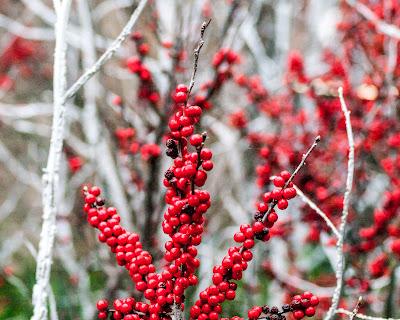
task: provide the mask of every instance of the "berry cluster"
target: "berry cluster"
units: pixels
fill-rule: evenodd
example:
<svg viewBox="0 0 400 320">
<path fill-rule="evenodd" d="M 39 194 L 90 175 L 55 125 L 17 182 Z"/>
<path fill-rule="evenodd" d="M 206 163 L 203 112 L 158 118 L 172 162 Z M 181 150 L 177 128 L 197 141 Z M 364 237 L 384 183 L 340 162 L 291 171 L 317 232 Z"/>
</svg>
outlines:
<svg viewBox="0 0 400 320">
<path fill-rule="evenodd" d="M 129 154 L 134 155 L 140 153 L 143 160 L 147 160 L 154 157 L 155 158 L 159 157 L 161 153 L 160 147 L 156 144 L 152 143 L 143 143 L 136 138 L 136 133 L 133 128 L 127 127 L 129 128 L 117 128 L 115 131 L 115 135 L 117 139 L 118 143 L 119 150 L 124 154 Z"/>
<path fill-rule="evenodd" d="M 221 304 L 226 300 L 231 300 L 235 299 L 235 291 L 238 285 L 233 281 L 242 279 L 242 273 L 248 268 L 248 262 L 252 260 L 253 254 L 251 251 L 255 244 L 255 240 L 268 241 L 270 238 L 270 230 L 278 219 L 278 216 L 274 209 L 277 204 L 280 210 L 285 210 L 288 206 L 287 200 L 296 197 L 296 192 L 292 185 L 293 176 L 287 171 L 282 171 L 280 175 L 274 178 L 274 184 L 276 187 L 273 191 L 264 193 L 262 201 L 258 205 L 258 211 L 255 215 L 253 224 L 241 224 L 239 231 L 235 233 L 233 239 L 240 245 L 229 248 L 228 253 L 223 259 L 221 263 L 213 268 L 212 285 L 200 292 L 199 297 L 190 311 L 191 318 L 202 320 L 217 320 L 222 312 L 222 308 Z"/>
<path fill-rule="evenodd" d="M 168 124 L 170 129 L 169 138 L 166 142 L 168 156 L 175 160 L 165 173 L 164 184 L 167 189 L 165 197 L 168 208 L 164 215 L 164 220 L 162 224 L 162 230 L 172 239 L 165 244 L 166 251 L 165 256 L 167 263 L 163 272 L 169 274 L 174 284 L 173 291 L 175 303 L 184 303 L 184 291 L 189 287 L 197 284 L 196 270 L 201 262 L 196 258 L 197 254 L 196 246 L 200 244 L 204 227 L 205 220 L 204 215 L 210 206 L 210 196 L 208 191 L 197 189 L 205 184 L 207 177 L 206 171 L 213 169 L 212 152 L 204 146 L 207 134 L 194 134 L 194 125 L 199 121 L 202 111 L 200 107 L 187 105 L 188 95 L 188 88 L 184 85 L 178 85 L 173 96 L 176 111 L 170 118 Z M 190 151 L 190 145 L 194 150 Z"/>
<path fill-rule="evenodd" d="M 151 106 L 157 108 L 160 101 L 160 96 L 156 87 L 154 83 L 152 74 L 148 67 L 145 65 L 144 60 L 149 51 L 149 45 L 143 41 L 143 37 L 140 32 L 135 32 L 131 37 L 136 44 L 139 55 L 128 58 L 126 62 L 126 65 L 130 72 L 131 72 L 139 76 L 140 84 L 138 92 L 138 97 L 149 102 Z"/>
<path fill-rule="evenodd" d="M 100 318 L 105 318 L 110 311 L 115 319 L 137 319 L 141 315 L 152 320 L 157 320 L 161 318 L 169 319 L 173 308 L 184 310 L 185 291 L 188 287 L 196 285 L 198 280 L 195 274 L 200 262 L 197 258 L 197 247 L 201 242 L 205 219 L 204 215 L 210 206 L 210 196 L 207 191 L 198 189 L 204 185 L 207 178 L 207 171 L 213 169 L 212 152 L 203 146 L 207 135 L 194 133 L 194 125 L 199 122 L 202 111 L 201 107 L 188 105 L 188 88 L 183 85 L 178 85 L 173 96 L 176 110 L 168 122 L 170 130 L 166 153 L 175 160 L 165 173 L 164 185 L 167 189 L 165 196 L 167 207 L 162 224 L 162 231 L 171 238 L 165 244 L 164 258 L 166 262 L 161 273 L 157 273 L 150 254 L 144 250 L 137 234 L 128 232 L 120 225 L 120 217 L 113 207 L 106 208 L 98 187 L 84 188 L 86 210 L 89 224 L 100 230 L 99 240 L 106 243 L 116 255 L 117 263 L 127 269 L 136 287 L 149 302 L 148 304 L 137 302 L 131 298 L 114 300 L 114 309 L 108 308 L 108 302 L 100 301 L 98 305 Z M 217 320 L 222 312 L 222 302 L 235 299 L 237 285 L 234 281 L 240 280 L 253 256 L 251 250 L 255 244 L 255 240 L 268 241 L 270 237 L 270 229 L 278 219 L 275 206 L 282 210 L 288 208 L 288 201 L 296 196 L 296 192 L 291 181 L 304 163 L 305 159 L 317 144 L 314 142 L 293 175 L 284 170 L 272 180 L 276 187 L 270 192 L 266 192 L 257 206 L 258 210 L 252 224 L 242 224 L 233 237 L 238 246 L 231 247 L 221 264 L 213 268 L 212 285 L 200 293 L 199 299 L 190 310 L 191 319 Z"/>
<path fill-rule="evenodd" d="M 234 51 L 230 49 L 226 49 L 222 48 L 214 56 L 212 62 L 213 69 L 214 75 L 211 80 L 206 82 L 201 85 L 201 89 L 206 92 L 203 94 L 198 94 L 194 96 L 193 100 L 193 104 L 199 106 L 203 109 L 208 109 L 212 108 L 212 104 L 210 100 L 212 96 L 216 94 L 229 79 L 231 79 L 233 74 L 232 67 L 240 62 L 240 58 L 238 54 Z"/>
<path fill-rule="evenodd" d="M 89 223 L 100 231 L 98 237 L 99 241 L 107 244 L 115 255 L 118 265 L 123 266 L 128 270 L 132 280 L 136 285 L 136 289 L 144 294 L 147 299 L 154 301 L 160 276 L 155 274 L 156 268 L 152 263 L 152 258 L 148 251 L 142 250 L 142 245 L 137 234 L 126 231 L 120 224 L 120 216 L 115 208 L 111 207 L 105 207 L 105 203 L 104 199 L 100 197 L 101 193 L 100 188 L 94 186 L 90 188 L 84 186 L 84 199 L 85 201 L 84 210 L 87 214 L 87 219 Z M 140 302 L 134 303 L 133 299 L 125 301 L 116 300 L 114 303 L 115 310 L 108 309 L 108 302 L 102 300 L 98 302 L 99 315 L 99 319 L 106 319 L 108 311 L 113 313 L 113 319 L 118 320 L 129 314 L 139 312 L 149 312 L 154 311 L 148 304 L 146 307 Z"/>
<path fill-rule="evenodd" d="M 205 184 L 207 176 L 206 171 L 213 169 L 212 152 L 203 146 L 207 134 L 194 134 L 194 125 L 199 121 L 202 111 L 200 107 L 187 105 L 188 88 L 180 84 L 176 89 L 174 97 L 176 111 L 169 120 L 170 133 L 167 142 L 167 155 L 174 159 L 172 166 L 165 173 L 164 185 L 168 188 L 164 199 L 168 206 L 162 225 L 163 232 L 169 236 L 171 240 L 166 242 L 165 247 L 166 251 L 164 256 L 166 263 L 161 273 L 157 273 L 150 254 L 144 250 L 137 234 L 128 232 L 120 225 L 120 217 L 117 213 L 115 208 L 106 208 L 98 187 L 85 188 L 85 209 L 90 224 L 100 230 L 99 240 L 109 245 L 112 252 L 116 254 L 117 263 L 127 269 L 138 291 L 142 292 L 149 304 L 137 302 L 132 298 L 115 300 L 113 309 L 108 308 L 108 303 L 102 300 L 98 303 L 99 317 L 103 320 L 111 311 L 114 319 L 136 319 L 140 313 L 153 320 L 168 316 L 171 312 L 172 306 L 175 305 L 183 311 L 184 293 L 189 286 L 196 285 L 198 281 L 195 272 L 201 262 L 197 258 L 196 246 L 200 244 L 205 222 L 204 214 L 210 206 L 210 196 L 208 191 L 197 189 Z M 122 149 L 130 149 L 134 135 L 134 129 L 121 129 L 118 135 Z M 190 152 L 190 144 L 194 150 Z"/>
<path fill-rule="evenodd" d="M 294 318 L 297 320 L 304 318 L 304 316 L 310 317 L 314 316 L 316 311 L 316 307 L 319 303 L 319 299 L 314 295 L 310 292 L 304 292 L 303 294 L 294 296 L 290 304 L 286 304 L 281 307 L 281 311 L 277 306 L 270 307 L 266 305 L 261 307 L 262 306 L 255 306 L 251 308 L 248 312 L 248 316 L 249 320 L 256 320 L 261 318 L 267 320 L 285 320 L 286 318 L 284 314 L 290 312 L 292 312 Z"/>
</svg>

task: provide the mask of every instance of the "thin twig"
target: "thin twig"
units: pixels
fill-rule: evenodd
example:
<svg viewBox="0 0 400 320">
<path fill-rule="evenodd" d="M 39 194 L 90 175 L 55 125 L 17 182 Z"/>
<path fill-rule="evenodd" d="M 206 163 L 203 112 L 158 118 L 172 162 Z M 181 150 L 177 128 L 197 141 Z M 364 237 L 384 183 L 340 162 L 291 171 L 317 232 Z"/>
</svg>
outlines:
<svg viewBox="0 0 400 320">
<path fill-rule="evenodd" d="M 211 21 L 211 18 L 210 20 L 203 22 L 200 33 L 200 39 L 198 45 L 194 51 L 194 59 L 192 76 L 191 78 L 187 96 L 187 102 L 189 98 L 195 82 L 195 78 L 197 71 L 198 67 L 198 63 L 200 52 L 205 42 L 204 39 L 204 34 Z"/>
<path fill-rule="evenodd" d="M 338 90 L 341 107 L 345 118 L 347 136 L 349 145 L 348 164 L 346 186 L 343 203 L 343 207 L 340 227 L 339 228 L 339 237 L 337 243 L 337 257 L 338 259 L 336 269 L 336 276 L 337 282 L 334 294 L 332 298 L 332 304 L 326 315 L 325 320 L 329 320 L 333 318 L 339 302 L 343 285 L 344 265 L 344 252 L 343 247 L 344 243 L 345 231 L 350 203 L 350 196 L 352 188 L 354 171 L 354 141 L 352 128 L 351 124 L 350 113 L 343 97 L 343 90 L 341 86 Z"/>
<path fill-rule="evenodd" d="M 354 319 L 356 316 L 358 312 L 361 305 L 362 300 L 362 296 L 360 296 L 356 304 L 356 305 L 353 310 L 352 314 L 349 318 L 349 320 L 354 320 Z"/>
<path fill-rule="evenodd" d="M 332 231 L 338 239 L 340 237 L 339 233 L 337 229 L 333 223 L 323 211 L 309 198 L 295 185 L 292 187 L 294 187 L 297 193 L 304 202 L 319 215 L 323 218 Z"/>
<path fill-rule="evenodd" d="M 63 98 L 63 101 L 66 101 L 74 96 L 82 86 L 98 72 L 104 64 L 110 60 L 114 56 L 115 52 L 119 49 L 123 42 L 128 38 L 131 33 L 132 29 L 136 23 L 146 5 L 149 0 L 141 0 L 137 7 L 131 16 L 128 22 L 114 42 L 110 46 L 106 51 L 97 61 L 94 65 L 90 68 L 69 88 Z"/>
<path fill-rule="evenodd" d="M 282 189 L 282 190 L 288 187 L 288 186 L 292 181 L 299 171 L 305 164 L 305 162 L 308 157 L 318 144 L 320 140 L 320 136 L 317 136 L 312 144 L 306 153 L 302 155 L 302 159 L 301 161 L 295 170 L 290 177 L 286 182 Z M 264 223 L 267 219 L 268 215 L 274 208 L 277 205 L 278 201 L 274 200 L 263 217 L 263 221 Z"/>
<path fill-rule="evenodd" d="M 389 318 L 375 317 L 366 315 L 359 313 L 357 313 L 354 317 L 359 319 L 370 320 L 400 320 L 399 318 Z M 351 316 L 353 315 L 353 312 L 342 308 L 340 308 L 335 311 L 336 314 L 343 314 Z"/>
</svg>

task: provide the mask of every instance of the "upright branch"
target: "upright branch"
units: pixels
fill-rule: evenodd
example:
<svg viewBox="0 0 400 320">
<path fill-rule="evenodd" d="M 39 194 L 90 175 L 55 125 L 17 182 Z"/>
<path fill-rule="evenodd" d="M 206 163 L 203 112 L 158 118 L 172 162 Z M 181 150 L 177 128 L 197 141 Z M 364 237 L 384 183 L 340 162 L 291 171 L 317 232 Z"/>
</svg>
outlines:
<svg viewBox="0 0 400 320">
<path fill-rule="evenodd" d="M 36 282 L 33 288 L 33 292 L 32 301 L 34 309 L 32 320 L 41 320 L 47 319 L 47 305 L 49 289 L 49 284 L 55 233 L 57 208 L 56 197 L 56 193 L 59 177 L 59 170 L 64 134 L 66 104 L 63 98 L 66 87 L 66 57 L 67 47 L 66 36 L 68 23 L 71 6 L 71 0 L 64 0 L 57 14 L 57 22 L 55 27 L 56 41 L 54 57 L 53 90 L 53 99 L 54 105 L 52 129 L 48 159 L 47 164 L 42 177 L 43 183 L 42 199 L 43 209 L 43 221 L 39 244 L 39 249 L 37 257 Z"/>
<path fill-rule="evenodd" d="M 200 33 L 200 39 L 198 45 L 194 51 L 194 59 L 192 75 L 189 86 L 186 103 L 188 103 L 187 102 L 189 98 L 195 82 L 195 78 L 197 71 L 198 67 L 198 63 L 200 52 L 204 44 L 204 34 L 211 21 L 211 18 L 207 21 L 203 22 Z"/>
<path fill-rule="evenodd" d="M 43 220 L 42 229 L 40 237 L 39 248 L 37 259 L 36 282 L 34 286 L 32 300 L 34 307 L 33 320 L 47 319 L 47 305 L 50 275 L 56 225 L 57 206 L 55 193 L 57 189 L 59 177 L 59 169 L 64 137 L 65 116 L 66 110 L 66 103 L 68 99 L 73 97 L 83 85 L 97 73 L 100 69 L 114 54 L 128 36 L 145 6 L 148 0 L 142 0 L 134 12 L 126 25 L 118 37 L 94 65 L 81 76 L 71 87 L 67 92 L 66 87 L 66 75 L 67 69 L 66 62 L 67 40 L 67 28 L 72 0 L 55 1 L 57 21 L 55 26 L 56 40 L 54 59 L 53 88 L 54 111 L 50 144 L 47 166 L 44 170 L 42 199 L 43 207 Z"/>
<path fill-rule="evenodd" d="M 350 201 L 350 196 L 352 188 L 354 171 L 354 140 L 350 117 L 350 113 L 343 97 L 343 90 L 341 86 L 338 90 L 341 107 L 345 118 L 347 138 L 348 138 L 349 149 L 348 158 L 348 164 L 346 186 L 343 203 L 343 207 L 340 227 L 339 228 L 339 237 L 337 243 L 337 255 L 336 278 L 337 282 L 334 294 L 332 298 L 332 304 L 325 317 L 325 320 L 329 320 L 332 319 L 338 306 L 342 290 L 343 285 L 344 263 L 344 251 L 343 249 L 345 233 L 345 228 L 347 223 L 347 219 L 349 211 Z"/>
<path fill-rule="evenodd" d="M 146 185 L 145 207 L 146 213 L 146 218 L 144 227 L 143 242 L 145 246 L 150 247 L 152 238 L 153 237 L 155 224 L 153 220 L 155 208 L 153 195 L 158 193 L 158 184 L 154 185 L 154 181 L 157 179 L 160 168 L 160 158 L 152 158 L 150 161 L 149 171 L 150 173 Z M 211 21 L 211 19 L 202 23 L 200 34 L 200 39 L 198 45 L 194 51 L 194 58 L 192 75 L 189 88 L 181 85 L 177 87 L 181 87 L 174 95 L 174 101 L 179 103 L 184 103 L 182 107 L 188 107 L 188 102 L 191 90 L 193 88 L 197 71 L 200 52 L 204 44 L 204 34 Z M 162 117 L 160 125 L 156 138 L 156 143 L 159 143 L 164 133 L 162 130 L 166 117 Z M 181 139 L 178 143 L 181 150 Z M 182 91 L 178 91 L 185 87 L 186 89 Z M 192 192 L 194 190 L 194 186 L 192 183 Z M 204 145 L 203 143 L 199 150 L 200 151 Z"/>
</svg>

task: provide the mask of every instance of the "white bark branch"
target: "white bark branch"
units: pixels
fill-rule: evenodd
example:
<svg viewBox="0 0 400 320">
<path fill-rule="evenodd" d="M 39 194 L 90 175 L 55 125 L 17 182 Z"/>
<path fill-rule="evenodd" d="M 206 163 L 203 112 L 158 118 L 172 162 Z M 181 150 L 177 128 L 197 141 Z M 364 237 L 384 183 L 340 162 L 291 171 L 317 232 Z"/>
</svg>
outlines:
<svg viewBox="0 0 400 320">
<path fill-rule="evenodd" d="M 343 249 L 346 226 L 350 203 L 350 196 L 352 188 L 354 171 L 354 141 L 352 128 L 351 124 L 350 113 L 343 97 L 343 90 L 341 86 L 338 90 L 341 106 L 345 119 L 347 137 L 349 146 L 348 162 L 346 186 L 343 203 L 343 208 L 340 227 L 339 228 L 339 232 L 340 236 L 337 242 L 337 255 L 336 278 L 337 282 L 334 294 L 332 298 L 332 304 L 324 319 L 328 320 L 332 319 L 338 306 L 343 285 L 344 267 L 344 253 Z"/>
<path fill-rule="evenodd" d="M 90 68 L 69 88 L 64 96 L 63 100 L 65 101 L 73 97 L 82 86 L 97 73 L 104 64 L 110 60 L 121 45 L 127 39 L 131 33 L 132 28 L 133 28 L 142 12 L 148 0 L 141 0 L 137 7 L 131 16 L 128 22 L 123 29 L 117 38 L 106 51 L 97 61 L 94 65 Z"/>
<path fill-rule="evenodd" d="M 355 318 L 367 320 L 400 320 L 400 319 L 396 318 L 385 318 L 369 316 L 359 313 L 358 312 L 355 316 Z M 345 309 L 340 308 L 338 309 L 337 309 L 335 313 L 340 314 L 344 314 L 350 316 L 354 315 L 353 314 L 353 312 Z"/>
<path fill-rule="evenodd" d="M 9 32 L 13 34 L 21 37 L 25 39 L 45 41 L 50 41 L 54 40 L 54 33 L 52 29 L 48 28 L 28 27 L 22 24 L 15 20 L 11 19 L 4 15 L 0 13 L 0 28 L 3 28 Z"/>
<path fill-rule="evenodd" d="M 66 58 L 67 44 L 66 39 L 67 29 L 72 0 L 63 0 L 57 16 L 57 22 L 55 26 L 56 40 L 54 59 L 53 90 L 54 109 L 52 129 L 48 159 L 47 165 L 43 175 L 43 189 L 42 193 L 43 211 L 43 222 L 40 237 L 39 247 L 37 259 L 36 280 L 33 290 L 32 301 L 34 308 L 32 320 L 47 320 L 48 312 L 47 304 L 48 300 L 50 275 L 55 234 L 57 206 L 55 194 L 58 185 L 59 171 L 63 142 L 65 119 L 65 112 L 66 106 L 63 97 L 65 93 L 66 83 Z"/>
<path fill-rule="evenodd" d="M 18 105 L 6 104 L 0 103 L 0 116 L 13 118 L 24 119 L 40 116 L 44 116 L 51 115 L 53 108 L 51 104 L 41 103 L 35 103 L 23 105 Z"/>
<path fill-rule="evenodd" d="M 294 186 L 294 187 L 297 193 L 301 199 L 303 201 L 312 209 L 319 215 L 321 216 L 330 228 L 337 238 L 341 237 L 337 229 L 333 223 L 323 211 L 310 199 L 295 185 Z"/>
<path fill-rule="evenodd" d="M 390 37 L 400 40 L 400 28 L 399 28 L 392 24 L 389 24 L 382 20 L 371 10 L 365 5 L 364 4 L 354 0 L 347 0 L 346 2 L 352 7 L 361 15 L 366 19 L 373 23 L 378 31 Z"/>
</svg>

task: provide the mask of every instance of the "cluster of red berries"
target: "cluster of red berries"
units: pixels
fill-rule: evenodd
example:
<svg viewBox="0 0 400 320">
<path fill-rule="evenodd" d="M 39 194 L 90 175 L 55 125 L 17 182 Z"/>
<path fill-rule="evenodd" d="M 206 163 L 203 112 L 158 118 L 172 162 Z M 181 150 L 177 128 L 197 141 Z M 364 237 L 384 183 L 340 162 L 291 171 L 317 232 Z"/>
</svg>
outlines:
<svg viewBox="0 0 400 320">
<path fill-rule="evenodd" d="M 398 219 L 396 219 L 397 213 L 400 206 L 400 192 L 398 175 L 400 172 L 400 158 L 398 155 L 397 158 L 386 158 L 381 161 L 381 165 L 391 180 L 393 188 L 385 193 L 383 205 L 380 209 L 375 209 L 373 213 L 374 222 L 371 226 L 359 229 L 359 235 L 361 239 L 361 243 L 356 248 L 361 251 L 368 252 L 372 250 L 383 241 L 383 237 L 387 237 L 388 234 L 393 239 L 390 245 L 390 249 L 396 256 L 400 257 L 400 224 Z M 374 274 L 385 274 L 382 272 L 377 272 L 377 263 L 375 267 L 369 266 L 375 270 Z"/>
<path fill-rule="evenodd" d="M 199 120 L 202 113 L 201 107 L 194 105 L 187 105 L 188 94 L 188 90 L 187 86 L 183 85 L 178 85 L 173 96 L 174 102 L 175 100 L 177 110 L 169 120 L 168 124 L 171 132 L 169 134 L 171 138 L 176 140 L 180 142 L 183 149 L 187 148 L 187 140 L 182 138 L 187 138 L 194 133 L 194 126 Z"/>
<path fill-rule="evenodd" d="M 249 320 L 256 320 L 260 318 L 267 320 L 285 320 L 286 318 L 284 314 L 292 311 L 293 316 L 296 320 L 300 320 L 305 316 L 310 317 L 314 316 L 316 311 L 316 307 L 319 303 L 319 299 L 314 295 L 310 292 L 304 292 L 303 294 L 294 296 L 290 304 L 286 304 L 281 307 L 281 311 L 277 306 L 270 307 L 266 305 L 261 307 L 262 306 L 255 306 L 251 308 L 248 312 L 248 316 Z"/>
<path fill-rule="evenodd" d="M 98 301 L 96 306 L 98 311 L 98 319 L 108 319 L 108 315 L 111 314 L 113 319 L 116 320 L 124 319 L 125 320 L 138 320 L 142 319 L 144 314 L 148 312 L 149 306 L 143 303 L 135 301 L 135 298 L 129 297 L 125 299 L 116 299 L 113 304 L 111 309 L 107 300 L 103 299 Z"/>
<path fill-rule="evenodd" d="M 295 319 L 301 319 L 305 316 L 310 317 L 314 316 L 316 311 L 316 307 L 319 303 L 319 301 L 318 297 L 314 295 L 310 292 L 304 292 L 303 294 L 294 296 L 291 303 L 290 304 L 290 310 L 293 311 L 293 315 Z"/>
<path fill-rule="evenodd" d="M 196 95 L 193 100 L 193 104 L 197 105 L 206 110 L 212 108 L 212 104 L 210 98 L 218 92 L 226 82 L 228 80 L 232 78 L 232 67 L 239 62 L 240 59 L 238 54 L 234 51 L 230 49 L 221 49 L 214 55 L 212 63 L 214 70 L 214 76 L 212 80 L 206 82 L 201 85 L 201 89 L 205 91 L 205 95 L 199 94 Z"/>
<path fill-rule="evenodd" d="M 288 71 L 286 75 L 286 82 L 290 85 L 294 86 L 296 82 L 300 83 L 304 83 L 308 82 L 308 80 L 305 74 L 304 69 L 304 61 L 302 56 L 301 53 L 297 52 L 298 51 L 294 51 L 289 54 L 288 59 Z"/>
<path fill-rule="evenodd" d="M 216 52 L 213 58 L 212 65 L 216 68 L 225 62 L 230 65 L 236 63 L 237 63 L 239 58 L 237 53 L 234 51 L 230 49 L 225 49 L 223 48 Z"/>
<path fill-rule="evenodd" d="M 369 272 L 372 278 L 377 278 L 381 277 L 389 272 L 389 258 L 387 254 L 383 252 L 378 255 L 370 262 L 368 266 Z"/>
<path fill-rule="evenodd" d="M 4 72 L 5 73 L 14 65 L 27 68 L 28 66 L 25 64 L 31 59 L 37 59 L 43 57 L 43 51 L 37 43 L 17 36 L 11 38 L 8 44 L 2 52 L 0 56 L 0 74 Z"/>
<path fill-rule="evenodd" d="M 171 238 L 166 243 L 164 256 L 166 263 L 161 273 L 157 273 L 150 254 L 143 249 L 137 234 L 128 232 L 120 225 L 120 217 L 114 208 L 106 208 L 98 187 L 85 188 L 85 212 L 87 212 L 89 223 L 100 230 L 99 240 L 108 244 L 116 255 L 117 263 L 127 269 L 138 291 L 142 292 L 149 304 L 140 303 L 131 298 L 123 300 L 118 299 L 113 303 L 114 309 L 109 309 L 108 304 L 102 300 L 98 303 L 99 316 L 102 320 L 111 312 L 114 319 L 137 319 L 141 313 L 152 320 L 169 317 L 173 304 L 183 311 L 184 305 L 184 292 L 190 286 L 196 285 L 198 281 L 195 273 L 200 263 L 198 259 L 196 246 L 200 244 L 204 227 L 205 220 L 204 215 L 210 206 L 210 196 L 208 191 L 197 189 L 205 184 L 207 176 L 206 171 L 213 169 L 212 152 L 203 146 L 207 134 L 194 134 L 194 124 L 198 122 L 202 111 L 200 107 L 187 105 L 188 88 L 180 84 L 176 89 L 174 98 L 177 110 L 171 117 L 169 124 L 171 131 L 167 143 L 167 154 L 175 160 L 165 174 L 164 184 L 167 188 L 165 199 L 168 206 L 162 224 L 162 230 Z M 118 132 L 120 143 L 125 148 L 130 149 L 134 135 L 134 129 L 123 129 Z M 189 146 L 193 148 L 192 153 Z"/>
<path fill-rule="evenodd" d="M 104 199 L 100 197 L 101 192 L 100 188 L 94 186 L 90 188 L 84 186 L 84 199 L 85 201 L 84 210 L 87 214 L 87 219 L 89 223 L 100 231 L 98 238 L 100 241 L 107 244 L 115 255 L 118 265 L 123 266 L 128 270 L 132 280 L 136 285 L 137 290 L 144 293 L 145 297 L 153 302 L 153 309 L 148 305 L 144 307 L 142 303 L 133 304 L 134 300 L 127 300 L 133 303 L 126 302 L 122 303 L 118 300 L 114 303 L 115 311 L 113 311 L 113 318 L 117 320 L 121 319 L 132 311 L 134 306 L 137 311 L 141 312 L 145 309 L 149 312 L 154 309 L 159 281 L 160 275 L 155 274 L 156 269 L 152 262 L 152 258 L 149 252 L 142 249 L 142 245 L 137 234 L 128 232 L 120 225 L 120 216 L 115 208 L 111 207 L 105 207 Z M 106 319 L 108 315 L 106 311 L 108 304 L 102 300 L 98 302 L 99 316 L 100 319 Z"/>
<path fill-rule="evenodd" d="M 293 187 L 293 183 L 288 181 L 291 177 L 290 172 L 286 171 L 282 171 L 279 176 L 275 176 L 273 179 L 273 183 L 276 188 L 269 192 L 264 193 L 263 198 L 264 202 L 267 203 L 273 201 L 277 201 L 277 207 L 281 210 L 285 210 L 288 206 L 288 201 L 296 196 L 296 191 Z"/>
<path fill-rule="evenodd" d="M 132 128 L 117 128 L 115 131 L 115 135 L 118 141 L 118 146 L 120 151 L 125 154 L 131 154 L 133 155 L 139 152 L 144 160 L 146 160 L 160 156 L 161 150 L 159 146 L 153 143 L 140 143 L 136 138 L 136 131 Z"/>
<path fill-rule="evenodd" d="M 204 215 L 210 206 L 210 196 L 208 191 L 197 189 L 205 184 L 207 177 L 206 171 L 210 171 L 213 167 L 211 150 L 204 148 L 206 133 L 200 134 L 194 134 L 194 125 L 199 121 L 202 111 L 200 107 L 187 105 L 188 95 L 188 88 L 184 85 L 178 85 L 173 96 L 176 111 L 171 117 L 168 122 L 170 130 L 169 138 L 166 142 L 168 156 L 175 160 L 165 173 L 164 184 L 167 188 L 165 199 L 168 206 L 162 224 L 162 228 L 165 234 L 169 235 L 170 239 L 165 245 L 166 252 L 164 257 L 167 262 L 163 272 L 168 272 L 174 284 L 172 291 L 175 303 L 184 303 L 184 291 L 190 286 L 196 285 L 198 281 L 195 272 L 201 262 L 196 258 L 197 254 L 196 246 L 201 243 L 205 220 Z M 193 151 L 189 150 L 192 145 Z M 183 309 L 183 304 L 179 307 Z"/>
<path fill-rule="evenodd" d="M 246 115 L 245 110 L 241 109 L 237 111 L 230 114 L 229 117 L 229 122 L 231 126 L 236 128 L 238 129 L 242 129 L 246 128 L 247 124 L 248 124 L 248 120 Z"/>
<path fill-rule="evenodd" d="M 140 86 L 138 92 L 138 97 L 142 99 L 147 100 L 151 105 L 157 106 L 160 100 L 160 96 L 156 87 L 153 81 L 153 78 L 151 72 L 145 64 L 143 60 L 150 50 L 148 44 L 143 41 L 143 37 L 140 33 L 136 32 L 132 35 L 132 38 L 136 43 L 139 56 L 131 57 L 127 59 L 126 64 L 127 68 L 133 73 L 138 75 L 140 80 Z"/>
<path fill-rule="evenodd" d="M 234 241 L 240 245 L 229 248 L 228 253 L 223 259 L 221 263 L 213 268 L 212 285 L 200 292 L 199 298 L 192 307 L 190 311 L 191 318 L 202 320 L 217 320 L 222 311 L 222 303 L 226 300 L 233 300 L 235 297 L 236 283 L 232 280 L 241 280 L 243 271 L 247 269 L 248 263 L 253 257 L 251 250 L 255 244 L 255 239 L 267 242 L 270 238 L 270 229 L 278 219 L 278 216 L 274 209 L 277 204 L 281 203 L 280 207 L 282 211 L 287 208 L 287 199 L 292 199 L 297 194 L 290 181 L 292 175 L 286 171 L 282 171 L 281 174 L 274 179 L 274 183 L 278 188 L 264 194 L 263 199 L 258 205 L 258 212 L 254 215 L 255 221 L 251 224 L 242 224 L 239 229 L 234 235 Z M 282 205 L 282 200 L 285 200 L 285 206 Z"/>
<path fill-rule="evenodd" d="M 263 85 L 261 79 L 258 75 L 252 76 L 247 76 L 241 73 L 235 76 L 235 81 L 241 88 L 245 89 L 247 94 L 247 98 L 250 103 L 256 104 L 257 108 L 261 111 L 265 110 L 265 111 L 269 108 L 265 108 L 265 105 L 268 101 L 269 96 L 268 92 Z"/>
</svg>

